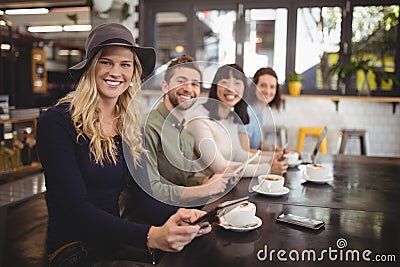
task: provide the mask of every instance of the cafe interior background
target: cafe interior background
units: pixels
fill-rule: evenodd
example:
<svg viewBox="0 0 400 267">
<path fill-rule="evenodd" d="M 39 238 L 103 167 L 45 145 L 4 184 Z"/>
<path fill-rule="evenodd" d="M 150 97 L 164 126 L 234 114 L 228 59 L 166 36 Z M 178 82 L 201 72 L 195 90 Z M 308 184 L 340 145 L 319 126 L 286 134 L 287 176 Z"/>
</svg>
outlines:
<svg viewBox="0 0 400 267">
<path fill-rule="evenodd" d="M 157 63 L 155 74 L 162 73 L 171 59 L 185 53 L 195 56 L 198 61 L 216 62 L 222 64 L 235 62 L 243 66 L 247 76 L 251 77 L 259 67 L 270 66 L 276 70 L 283 89 L 284 103 L 280 110 L 271 110 L 276 125 L 285 129 L 290 148 L 297 149 L 299 127 L 329 127 L 327 153 L 338 154 L 341 133 L 341 129 L 361 129 L 367 132 L 367 155 L 400 157 L 400 67 L 400 58 L 399 9 L 398 1 L 392 0 L 343 0 L 319 1 L 315 0 L 245 1 L 187 1 L 169 0 L 167 6 L 162 0 L 55 1 L 21 1 L 0 0 L 1 23 L 0 104 L 4 106 L 2 118 L 20 118 L 39 115 L 41 109 L 50 105 L 74 87 L 67 68 L 83 59 L 85 38 L 92 27 L 105 22 L 119 22 L 130 28 L 140 45 L 156 47 Z M 150 110 L 161 94 L 158 83 L 146 87 L 143 93 L 143 113 Z M 286 80 L 292 72 L 302 74 L 303 81 L 300 95 L 293 95 L 289 92 Z M 361 153 L 358 139 L 349 139 L 345 153 Z M 11 14 L 19 7 L 30 11 L 44 11 L 44 14 L 22 15 Z M 205 79 L 211 79 L 215 69 L 212 64 L 203 70 Z M 9 122 L 3 121 L 3 133 L 6 138 L 11 138 Z M 313 137 L 307 137 L 303 150 L 313 147 Z M 271 127 L 273 122 L 267 121 L 265 127 Z M 22 134 L 19 130 L 16 137 L 21 138 Z M 207 95 L 207 87 L 202 92 Z"/>
<path fill-rule="evenodd" d="M 280 110 L 271 110 L 274 121 L 267 119 L 265 129 L 271 128 L 273 122 L 286 131 L 289 149 L 297 149 L 298 135 L 300 127 L 328 127 L 327 154 L 338 154 L 342 128 L 364 130 L 367 134 L 367 156 L 400 157 L 400 61 L 399 0 L 249 0 L 243 1 L 221 0 L 169 0 L 167 5 L 164 0 L 47 0 L 39 1 L 17 0 L 0 0 L 0 41 L 1 49 L 0 72 L 0 206 L 0 267 L 7 256 L 18 266 L 41 266 L 47 219 L 46 203 L 42 193 L 46 191 L 40 164 L 37 158 L 24 158 L 24 162 L 10 161 L 14 166 L 2 164 L 5 146 L 10 150 L 17 139 L 26 143 L 27 136 L 34 140 L 36 119 L 42 110 L 74 88 L 67 69 L 83 59 L 85 41 L 90 28 L 105 22 L 119 22 L 130 28 L 140 45 L 155 47 L 158 57 L 153 83 L 147 82 L 142 94 L 142 113 L 148 112 L 159 99 L 161 75 L 171 59 L 185 53 L 196 57 L 198 61 L 223 64 L 235 62 L 242 66 L 249 79 L 259 67 L 271 66 L 276 70 L 283 92 L 284 102 Z M 294 72 L 303 76 L 302 89 L 298 96 L 289 91 L 287 82 Z M 344 154 L 362 154 L 359 139 L 349 139 Z M 204 79 L 210 80 L 215 72 L 214 64 L 204 65 Z M 309 135 L 304 141 L 303 152 L 314 146 L 315 138 Z M 17 8 L 44 13 L 29 15 L 13 15 Z M 206 97 L 208 88 L 205 84 L 202 92 Z M 267 110 L 265 117 L 271 118 Z"/>
</svg>

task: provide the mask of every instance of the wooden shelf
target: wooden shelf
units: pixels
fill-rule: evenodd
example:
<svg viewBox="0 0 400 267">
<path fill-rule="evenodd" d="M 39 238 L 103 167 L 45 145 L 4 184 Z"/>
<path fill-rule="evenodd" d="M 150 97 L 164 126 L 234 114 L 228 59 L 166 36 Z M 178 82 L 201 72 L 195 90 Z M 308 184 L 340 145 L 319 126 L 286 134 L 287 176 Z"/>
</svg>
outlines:
<svg viewBox="0 0 400 267">
<path fill-rule="evenodd" d="M 4 119 L 0 119 L 0 124 L 5 124 L 9 123 L 14 124 L 30 122 L 32 123 L 32 133 L 34 137 L 36 134 L 36 129 L 37 121 L 38 117 L 27 117 L 25 118 L 16 118 Z"/>
<path fill-rule="evenodd" d="M 30 117 L 26 118 L 18 118 L 4 119 L 0 119 L 0 124 L 9 123 L 16 123 L 33 122 L 31 121 L 35 122 L 37 119 L 37 117 Z"/>
<path fill-rule="evenodd" d="M 400 97 L 381 97 L 353 96 L 345 96 L 325 95 L 304 95 L 294 96 L 283 94 L 281 99 L 294 99 L 299 98 L 297 99 L 317 98 L 328 99 L 334 101 L 348 100 L 351 101 L 363 101 L 374 102 L 395 103 L 400 103 Z"/>
<path fill-rule="evenodd" d="M 375 96 L 371 97 L 365 96 L 347 96 L 325 95 L 305 95 L 293 96 L 284 94 L 281 96 L 283 100 L 292 99 L 327 99 L 332 101 L 335 102 L 336 106 L 336 110 L 338 110 L 338 103 L 343 100 L 348 101 L 360 101 L 371 102 L 386 103 L 390 103 L 394 106 L 392 111 L 394 115 L 396 112 L 396 107 L 399 102 L 400 104 L 400 97 L 381 97 Z"/>
<path fill-rule="evenodd" d="M 38 162 L 33 162 L 28 165 L 23 165 L 19 167 L 5 170 L 0 170 L 0 184 L 4 184 L 4 183 L 24 177 L 33 173 L 38 172 L 42 170 L 42 165 Z M 32 126 L 32 135 L 34 136 L 36 135 L 36 131 L 37 117 L 27 117 L 23 118 L 16 118 L 4 119 L 0 119 L 0 124 L 13 124 L 13 130 L 16 125 L 22 123 L 30 123 Z"/>
</svg>

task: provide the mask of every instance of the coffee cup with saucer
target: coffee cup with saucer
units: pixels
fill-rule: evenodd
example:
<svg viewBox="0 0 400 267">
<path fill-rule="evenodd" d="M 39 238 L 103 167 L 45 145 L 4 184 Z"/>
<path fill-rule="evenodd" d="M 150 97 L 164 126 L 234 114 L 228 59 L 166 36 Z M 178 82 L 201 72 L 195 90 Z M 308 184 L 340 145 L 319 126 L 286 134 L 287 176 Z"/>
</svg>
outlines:
<svg viewBox="0 0 400 267">
<path fill-rule="evenodd" d="M 289 189 L 286 187 L 284 187 L 285 178 L 283 176 L 271 174 L 267 174 L 269 175 L 262 175 L 258 176 L 258 185 L 253 186 L 253 190 L 257 192 L 258 193 L 271 196 L 280 196 L 288 193 Z"/>
<path fill-rule="evenodd" d="M 315 164 L 308 164 L 305 171 L 303 175 L 306 180 L 311 182 L 322 183 L 328 182 L 334 179 L 333 178 L 330 174 L 330 171 L 328 167 L 321 164 L 317 164 L 313 163 Z"/>
<path fill-rule="evenodd" d="M 235 207 L 228 207 L 221 210 L 218 214 L 220 221 L 219 225 L 224 228 L 230 230 L 240 232 L 244 231 L 248 231 L 259 227 L 262 223 L 261 219 L 256 216 L 256 206 L 253 202 L 246 201 Z"/>
<path fill-rule="evenodd" d="M 288 166 L 290 167 L 294 167 L 298 166 L 302 162 L 299 158 L 299 153 L 295 151 L 288 151 L 288 152 L 284 154 L 284 157 L 288 159 Z"/>
</svg>

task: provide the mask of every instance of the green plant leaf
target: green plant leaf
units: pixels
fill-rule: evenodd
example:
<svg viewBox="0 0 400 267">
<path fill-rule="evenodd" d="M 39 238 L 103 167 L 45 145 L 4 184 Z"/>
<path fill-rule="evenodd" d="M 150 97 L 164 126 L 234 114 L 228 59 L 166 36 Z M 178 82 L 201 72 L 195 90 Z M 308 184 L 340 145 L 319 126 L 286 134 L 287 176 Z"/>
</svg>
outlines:
<svg viewBox="0 0 400 267">
<path fill-rule="evenodd" d="M 295 72 L 291 73 L 289 73 L 287 77 L 287 80 L 288 82 L 293 81 L 300 81 L 300 82 L 304 81 L 304 77 L 300 74 Z"/>
<path fill-rule="evenodd" d="M 121 10 L 121 21 L 123 21 L 130 17 L 131 15 L 131 13 L 129 13 L 129 4 L 126 2 L 124 2 Z"/>
<path fill-rule="evenodd" d="M 68 19 L 72 20 L 76 26 L 77 23 L 78 25 L 78 18 L 77 13 L 73 13 L 75 14 L 68 14 L 66 15 Z"/>
</svg>

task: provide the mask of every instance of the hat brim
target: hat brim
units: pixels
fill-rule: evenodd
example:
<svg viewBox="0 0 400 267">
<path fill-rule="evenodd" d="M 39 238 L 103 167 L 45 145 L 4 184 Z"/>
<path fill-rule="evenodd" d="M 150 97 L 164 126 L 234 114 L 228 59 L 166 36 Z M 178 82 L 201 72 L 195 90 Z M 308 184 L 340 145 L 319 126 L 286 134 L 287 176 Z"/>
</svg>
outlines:
<svg viewBox="0 0 400 267">
<path fill-rule="evenodd" d="M 77 64 L 69 68 L 70 73 L 73 78 L 77 81 L 79 80 L 86 68 L 88 64 L 93 58 L 96 53 L 102 48 L 108 46 L 116 45 L 121 46 L 125 46 L 131 49 L 137 56 L 141 64 L 142 68 L 142 74 L 141 79 L 144 80 L 153 72 L 155 66 L 156 60 L 156 54 L 154 48 L 150 47 L 140 47 L 134 46 L 124 43 L 109 43 L 97 46 L 95 50 L 92 51 L 92 55 L 90 55 L 85 59 Z"/>
</svg>

